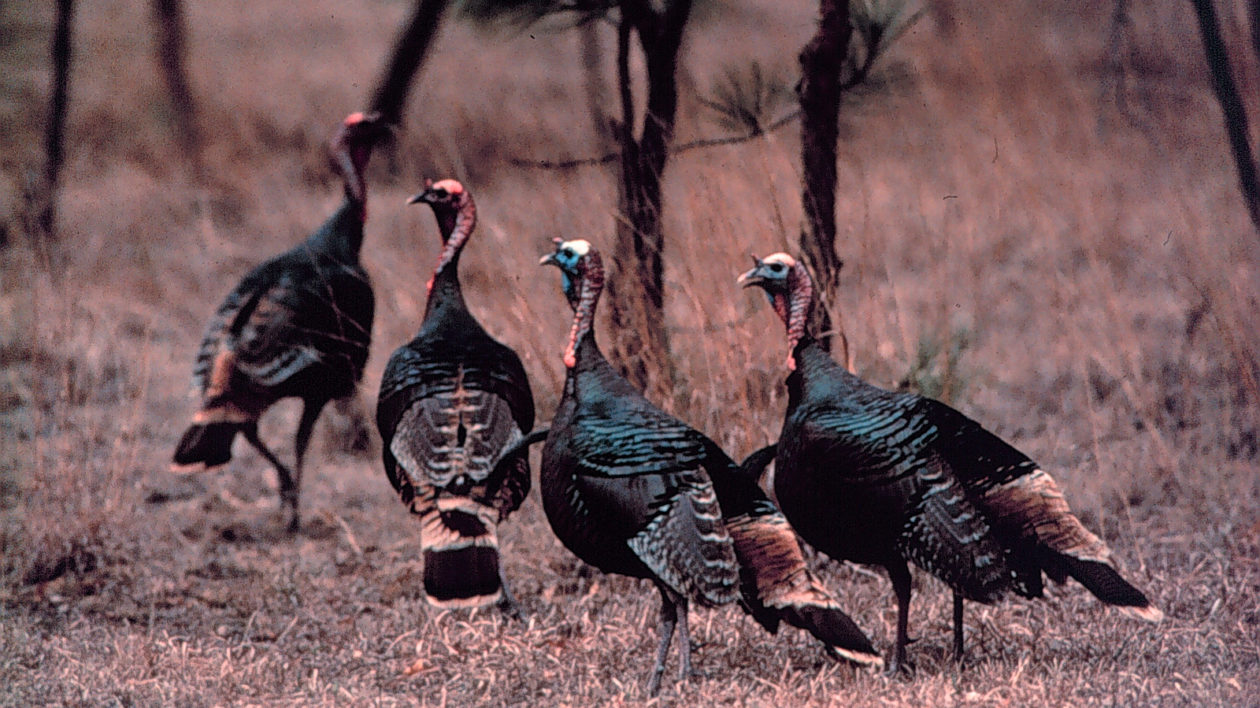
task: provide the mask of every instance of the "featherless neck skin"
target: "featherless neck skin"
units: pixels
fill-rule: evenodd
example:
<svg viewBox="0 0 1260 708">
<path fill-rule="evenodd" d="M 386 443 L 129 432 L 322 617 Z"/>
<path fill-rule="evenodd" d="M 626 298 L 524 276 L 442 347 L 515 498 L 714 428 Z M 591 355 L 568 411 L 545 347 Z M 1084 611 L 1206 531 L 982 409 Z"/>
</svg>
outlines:
<svg viewBox="0 0 1260 708">
<path fill-rule="evenodd" d="M 569 243 L 558 237 L 552 239 L 553 244 L 557 249 L 555 253 L 546 255 L 540 260 L 540 264 L 550 264 L 558 266 L 561 272 L 562 286 L 562 291 L 571 310 L 577 311 L 578 303 L 578 291 L 574 281 L 575 274 L 570 272 L 571 265 L 566 262 L 569 258 L 578 257 L 577 252 Z M 572 255 L 565 254 L 566 246 Z"/>
<path fill-rule="evenodd" d="M 465 191 L 460 194 L 458 202 L 452 205 L 435 205 L 435 214 L 442 234 L 445 240 L 433 276 L 426 285 L 431 298 L 439 281 L 451 281 L 458 292 L 457 268 L 459 255 L 476 225 L 476 207 L 470 194 Z"/>
<path fill-rule="evenodd" d="M 813 304 L 813 286 L 811 278 L 804 265 L 788 254 L 779 252 L 762 259 L 754 256 L 755 267 L 736 279 L 743 287 L 758 286 L 764 290 L 777 314 L 784 323 L 787 331 L 789 349 L 786 365 L 791 371 L 796 369 L 796 352 L 798 343 L 809 340 L 808 323 Z"/>
<path fill-rule="evenodd" d="M 579 260 L 579 272 L 576 285 L 577 291 L 574 308 L 574 316 L 569 339 L 564 356 L 564 362 L 567 368 L 571 370 L 577 365 L 577 354 L 582 341 L 593 336 L 593 330 L 596 307 L 604 284 L 604 271 L 599 253 L 592 250 Z"/>
</svg>

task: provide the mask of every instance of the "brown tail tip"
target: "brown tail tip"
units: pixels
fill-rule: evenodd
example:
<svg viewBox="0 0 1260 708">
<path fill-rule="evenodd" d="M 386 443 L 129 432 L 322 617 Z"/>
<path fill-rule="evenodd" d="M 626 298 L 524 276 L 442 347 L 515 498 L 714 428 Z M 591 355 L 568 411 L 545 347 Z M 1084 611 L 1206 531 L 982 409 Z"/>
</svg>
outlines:
<svg viewBox="0 0 1260 708">
<path fill-rule="evenodd" d="M 223 466 L 222 464 L 210 466 L 200 462 L 184 464 L 172 462 L 167 467 L 168 472 L 175 474 L 191 474 L 216 469 Z"/>
<path fill-rule="evenodd" d="M 1115 608 L 1126 615 L 1140 619 L 1148 622 L 1157 623 L 1162 621 L 1165 616 L 1161 610 L 1153 605 L 1148 605 L 1143 607 L 1133 606 L 1115 606 Z"/>
<path fill-rule="evenodd" d="M 491 605 L 501 602 L 504 594 L 500 590 L 490 594 L 465 597 L 445 598 L 439 598 L 428 593 L 425 597 L 429 605 L 441 609 L 469 609 Z"/>
<path fill-rule="evenodd" d="M 809 632 L 826 645 L 828 649 L 839 656 L 862 665 L 876 665 L 884 662 L 868 638 L 850 617 L 838 608 L 808 604 L 797 604 L 779 608 L 780 616 L 790 624 Z"/>
<path fill-rule="evenodd" d="M 878 654 L 870 654 L 842 648 L 832 645 L 829 649 L 839 656 L 854 663 L 864 666 L 882 668 L 884 665 L 884 659 Z"/>
</svg>

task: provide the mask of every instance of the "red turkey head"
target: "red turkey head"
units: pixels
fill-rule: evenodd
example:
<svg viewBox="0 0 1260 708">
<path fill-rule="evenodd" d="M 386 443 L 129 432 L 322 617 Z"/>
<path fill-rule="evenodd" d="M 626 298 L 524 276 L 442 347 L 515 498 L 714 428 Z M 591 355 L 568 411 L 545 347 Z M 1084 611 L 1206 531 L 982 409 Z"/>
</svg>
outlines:
<svg viewBox="0 0 1260 708">
<path fill-rule="evenodd" d="M 378 113 L 365 114 L 356 112 L 349 115 L 338 128 L 329 142 L 329 153 L 331 165 L 344 179 L 347 197 L 362 208 L 366 201 L 366 189 L 363 177 L 372 149 L 378 142 L 390 134 L 390 127 Z"/>
</svg>

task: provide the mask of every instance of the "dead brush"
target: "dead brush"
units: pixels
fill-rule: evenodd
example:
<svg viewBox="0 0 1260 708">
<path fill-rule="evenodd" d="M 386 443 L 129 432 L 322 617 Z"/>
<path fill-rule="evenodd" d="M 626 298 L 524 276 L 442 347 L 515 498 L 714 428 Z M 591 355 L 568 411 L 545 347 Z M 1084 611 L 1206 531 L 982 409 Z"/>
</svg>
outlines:
<svg viewBox="0 0 1260 708">
<path fill-rule="evenodd" d="M 116 533 L 119 523 L 136 512 L 135 497 L 128 489 L 136 461 L 138 437 L 143 434 L 145 410 L 144 392 L 148 361 L 143 348 L 130 349 L 115 326 L 61 291 L 49 281 L 34 274 L 26 283 L 30 290 L 10 297 L 27 297 L 41 305 L 19 323 L 4 346 L 12 380 L 22 383 L 7 413 L 15 423 L 22 465 L 10 478 L 3 524 L 4 574 L 10 587 L 19 592 L 53 592 L 63 598 L 94 592 L 93 574 L 126 560 Z"/>
</svg>

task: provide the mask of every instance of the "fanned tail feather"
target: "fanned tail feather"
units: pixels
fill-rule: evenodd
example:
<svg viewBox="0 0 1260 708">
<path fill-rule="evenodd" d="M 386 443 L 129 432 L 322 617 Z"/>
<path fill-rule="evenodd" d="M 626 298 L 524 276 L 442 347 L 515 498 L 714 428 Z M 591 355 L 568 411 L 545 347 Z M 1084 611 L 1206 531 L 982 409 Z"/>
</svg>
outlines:
<svg viewBox="0 0 1260 708">
<path fill-rule="evenodd" d="M 878 665 L 884 663 L 865 634 L 841 608 L 839 602 L 809 570 L 793 531 L 780 513 L 776 511 L 757 516 L 745 515 L 727 519 L 727 527 L 735 544 L 736 554 L 742 567 L 744 603 L 754 618 L 772 634 L 776 632 L 780 620 L 809 632 L 837 654 L 853 662 L 865 665 Z"/>
<path fill-rule="evenodd" d="M 501 599 L 503 590 L 496 527 L 497 511 L 467 498 L 441 498 L 421 515 L 421 545 L 424 563 L 423 581 L 428 601 L 434 606 L 448 608 L 466 608 L 490 604 Z"/>
<path fill-rule="evenodd" d="M 869 639 L 847 614 L 836 608 L 812 605 L 789 605 L 777 609 L 784 621 L 794 626 L 809 632 L 842 657 L 859 664 L 871 666 L 879 666 L 883 664 L 883 659 L 875 649 Z"/>
<path fill-rule="evenodd" d="M 1064 571 L 1079 582 L 1100 600 L 1115 607 L 1124 613 L 1151 622 L 1157 622 L 1163 619 L 1163 613 L 1148 600 L 1147 596 L 1123 578 L 1114 567 L 1102 562 L 1078 559 L 1062 554 L 1055 554 L 1053 561 L 1061 565 Z"/>
<path fill-rule="evenodd" d="M 502 594 L 498 549 L 490 546 L 469 546 L 450 550 L 435 549 L 424 552 L 424 568 L 423 579 L 426 595 L 430 604 L 444 608 L 468 608 L 486 605 L 498 601 Z"/>
<path fill-rule="evenodd" d="M 1159 608 L 1151 605 L 1141 607 L 1137 606 L 1115 606 L 1117 610 L 1126 615 L 1149 622 L 1155 623 L 1160 622 L 1164 619 L 1164 614 Z"/>
<path fill-rule="evenodd" d="M 205 424 L 194 424 L 187 429 L 177 446 L 173 458 L 173 463 L 178 466 L 203 464 L 207 467 L 213 467 L 227 463 L 231 458 L 231 447 L 236 434 L 241 428 L 240 424 L 232 422 L 214 422 Z"/>
<path fill-rule="evenodd" d="M 1059 486 L 1051 476 L 1038 467 L 1029 472 L 988 490 L 983 497 L 985 508 L 1001 527 L 1018 529 L 1025 535 L 1019 541 L 1020 556 L 1013 565 L 1020 577 L 1017 587 L 1021 594 L 1031 597 L 1041 597 L 1040 570 L 1054 581 L 1061 584 L 1070 576 L 1078 581 L 1100 600 L 1116 607 L 1125 613 L 1152 622 L 1160 621 L 1164 614 L 1151 604 L 1146 596 L 1122 577 L 1112 563 L 1110 550 L 1102 539 L 1087 529 L 1071 511 Z"/>
</svg>

